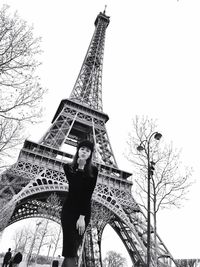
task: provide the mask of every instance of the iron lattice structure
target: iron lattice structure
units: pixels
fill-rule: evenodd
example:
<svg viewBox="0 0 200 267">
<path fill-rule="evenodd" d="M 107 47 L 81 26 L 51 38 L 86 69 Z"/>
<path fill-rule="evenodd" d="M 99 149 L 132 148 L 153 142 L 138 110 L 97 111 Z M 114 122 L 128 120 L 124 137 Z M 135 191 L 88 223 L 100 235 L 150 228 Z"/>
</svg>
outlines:
<svg viewBox="0 0 200 267">
<path fill-rule="evenodd" d="M 1 213 L 0 214 L 0 230 L 15 222 L 26 218 L 37 217 L 48 217 L 56 222 L 60 223 L 60 215 L 61 206 L 53 209 L 47 215 L 47 199 L 52 193 L 56 193 L 62 202 L 68 190 L 68 185 L 63 170 L 63 164 L 72 160 L 72 154 L 64 151 L 62 148 L 76 147 L 78 141 L 84 138 L 95 141 L 95 154 L 94 159 L 99 171 L 97 186 L 94 192 L 92 200 L 93 209 L 91 222 L 86 232 L 81 265 L 85 267 L 101 267 L 102 263 L 101 250 L 100 245 L 104 228 L 108 224 L 112 227 L 121 239 L 127 250 L 134 266 L 145 266 L 146 258 L 147 234 L 147 221 L 145 216 L 139 206 L 134 199 L 131 192 L 132 184 L 130 180 L 131 174 L 118 168 L 106 129 L 105 125 L 109 118 L 107 114 L 103 113 L 102 102 L 102 77 L 103 55 L 106 29 L 109 23 L 109 18 L 104 12 L 98 15 L 95 21 L 95 31 L 90 44 L 76 82 L 69 99 L 62 100 L 55 114 L 50 128 L 38 143 L 26 140 L 16 163 L 1 175 L 0 194 Z M 157 237 L 157 250 L 159 266 L 165 267 L 170 266 L 175 266 L 174 259 L 158 235 Z M 152 235 L 152 262 L 154 267 L 154 252 L 155 248 Z M 170 256 L 167 259 L 164 255 Z"/>
</svg>

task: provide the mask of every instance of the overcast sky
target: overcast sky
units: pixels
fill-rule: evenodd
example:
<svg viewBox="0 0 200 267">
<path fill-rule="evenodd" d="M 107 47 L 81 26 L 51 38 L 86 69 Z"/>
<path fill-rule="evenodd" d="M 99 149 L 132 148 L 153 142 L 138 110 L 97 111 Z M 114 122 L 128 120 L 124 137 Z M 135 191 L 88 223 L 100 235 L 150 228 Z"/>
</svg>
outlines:
<svg viewBox="0 0 200 267">
<path fill-rule="evenodd" d="M 71 1 L 61 0 L 54 1 L 40 0 L 5 0 L 4 3 L 10 4 L 12 10 L 18 10 L 19 15 L 29 23 L 34 25 L 34 35 L 43 37 L 42 48 L 44 52 L 41 56 L 42 65 L 39 72 L 43 86 L 49 89 L 43 101 L 45 109 L 42 125 L 30 129 L 31 134 L 30 139 L 37 141 L 49 127 L 61 99 L 69 97 L 78 74 L 94 30 L 94 21 L 98 13 L 103 10 L 107 3 L 107 13 L 111 18 L 106 34 L 103 75 L 103 110 L 109 115 L 110 119 L 107 123 L 107 128 L 110 139 L 119 167 L 132 172 L 132 168 L 123 156 L 125 150 L 128 134 L 131 130 L 131 122 L 135 115 L 147 115 L 151 118 L 158 119 L 158 129 L 163 135 L 163 142 L 172 142 L 175 147 L 182 150 L 182 158 L 183 164 L 194 168 L 193 179 L 197 180 L 188 195 L 188 199 L 183 208 L 164 211 L 160 213 L 158 220 L 159 225 L 158 232 L 167 247 L 175 258 L 200 258 L 199 244 L 200 228 L 199 204 L 200 200 L 200 168 L 199 164 L 200 142 L 199 112 L 200 64 L 200 0 L 125 0 L 121 1 L 75 0 Z"/>
</svg>

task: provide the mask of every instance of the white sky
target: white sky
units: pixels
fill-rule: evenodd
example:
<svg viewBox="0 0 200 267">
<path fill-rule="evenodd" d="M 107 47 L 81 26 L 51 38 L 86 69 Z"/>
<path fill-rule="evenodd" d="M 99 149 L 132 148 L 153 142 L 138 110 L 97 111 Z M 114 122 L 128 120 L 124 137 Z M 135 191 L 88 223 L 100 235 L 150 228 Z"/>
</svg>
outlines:
<svg viewBox="0 0 200 267">
<path fill-rule="evenodd" d="M 131 129 L 131 121 L 136 115 L 147 115 L 152 118 L 158 119 L 159 130 L 163 135 L 163 142 L 168 143 L 172 141 L 175 147 L 182 149 L 182 160 L 184 164 L 194 168 L 193 178 L 197 181 L 188 195 L 188 199 L 183 208 L 164 211 L 160 213 L 158 233 L 175 258 L 200 258 L 199 244 L 200 232 L 199 222 L 200 178 L 199 154 L 200 148 L 199 108 L 200 66 L 200 18 L 199 14 L 200 0 L 125 0 L 121 1 L 81 0 L 68 1 L 64 0 L 51 1 L 31 0 L 5 0 L 4 3 L 10 4 L 13 10 L 17 9 L 20 16 L 35 27 L 35 35 L 43 37 L 42 48 L 44 52 L 41 57 L 42 65 L 39 73 L 43 86 L 49 89 L 44 99 L 45 113 L 43 119 L 44 123 L 30 129 L 32 140 L 37 141 L 48 128 L 61 99 L 69 97 L 82 63 L 94 30 L 94 21 L 98 13 L 104 10 L 104 5 L 107 4 L 107 15 L 111 16 L 111 21 L 106 35 L 103 76 L 103 96 L 104 112 L 108 114 L 110 118 L 107 124 L 107 128 L 111 143 L 120 168 L 132 172 L 132 168 L 124 158 L 125 147 L 128 134 Z"/>
</svg>

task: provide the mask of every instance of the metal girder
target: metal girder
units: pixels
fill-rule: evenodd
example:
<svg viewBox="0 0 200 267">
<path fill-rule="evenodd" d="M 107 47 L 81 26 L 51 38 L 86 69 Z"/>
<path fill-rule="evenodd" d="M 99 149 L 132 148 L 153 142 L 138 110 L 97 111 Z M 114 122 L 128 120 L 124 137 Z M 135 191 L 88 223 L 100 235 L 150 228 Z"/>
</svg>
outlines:
<svg viewBox="0 0 200 267">
<path fill-rule="evenodd" d="M 79 74 L 69 99 L 74 99 L 79 102 L 85 105 L 90 107 L 90 108 L 102 111 L 103 108 L 102 103 L 102 75 L 103 61 L 103 57 L 105 38 L 106 29 L 109 23 L 109 17 L 104 14 L 106 13 L 100 13 L 97 18 L 95 24 L 96 28 L 87 52 Z"/>
<path fill-rule="evenodd" d="M 95 264 L 101 264 L 101 260 L 96 256 L 101 254 L 99 246 L 103 230 L 106 224 L 110 224 L 120 237 L 125 245 L 133 262 L 145 260 L 146 247 L 144 234 L 146 230 L 146 218 L 133 198 L 131 192 L 132 183 L 126 179 L 131 175 L 114 167 L 96 163 L 99 169 L 99 173 L 97 185 L 93 195 L 93 211 L 90 229 L 94 229 L 88 235 L 86 243 L 91 245 L 84 249 L 85 260 L 91 262 L 90 267 L 96 260 Z M 7 224 L 5 218 L 2 224 L 1 229 L 7 225 L 24 218 L 41 216 L 46 217 L 45 212 L 41 212 L 40 207 L 45 206 L 45 202 L 49 194 L 56 192 L 62 201 L 64 195 L 68 190 L 68 184 L 65 177 L 62 166 L 66 160 L 71 160 L 71 155 L 53 148 L 27 141 L 26 141 L 19 157 L 18 162 L 14 165 L 4 174 L 3 178 L 4 184 L 1 184 L 1 196 L 11 195 L 7 198 L 8 202 L 5 206 L 4 215 L 8 209 L 12 211 L 7 218 Z M 169 253 L 165 247 L 161 245 L 161 241 L 158 236 L 159 251 L 159 255 Z M 59 222 L 59 212 L 56 216 L 48 213 L 52 220 Z M 97 242 L 91 243 L 94 236 L 94 230 L 98 235 Z"/>
<path fill-rule="evenodd" d="M 53 147 L 59 149 L 64 143 L 68 144 L 73 141 L 76 146 L 78 139 L 83 139 L 90 135 L 95 142 L 95 160 L 101 163 L 103 163 L 109 166 L 113 166 L 117 167 L 117 163 L 115 159 L 105 125 L 107 118 L 105 115 L 104 118 L 97 118 L 92 109 L 88 109 L 87 114 L 82 110 L 82 106 L 78 103 L 76 107 L 72 106 L 71 102 L 66 102 L 57 117 L 54 121 L 53 124 L 45 135 L 40 142 L 40 144 L 47 146 Z"/>
<path fill-rule="evenodd" d="M 141 229 L 145 230 L 145 218 L 141 212 L 137 204 L 132 197 L 130 191 L 130 186 L 129 182 L 119 177 L 113 178 L 115 177 L 111 175 L 114 170 L 113 168 L 107 169 L 107 173 L 105 173 L 106 168 L 102 165 L 98 165 L 100 170 L 98 180 L 97 186 L 93 195 L 93 213 L 91 223 L 92 234 L 90 233 L 86 243 L 91 245 L 85 248 L 85 255 L 87 262 L 91 262 L 91 264 L 86 266 L 92 266 L 93 261 L 100 266 L 101 262 L 97 255 L 101 255 L 100 250 L 97 249 L 100 243 L 102 232 L 106 224 L 110 224 L 120 237 L 124 243 L 134 263 L 137 260 L 144 260 L 145 256 L 145 245 L 141 236 Z M 47 199 L 48 194 L 55 192 L 59 195 L 65 194 L 68 190 L 68 185 L 65 179 L 63 171 L 58 171 L 59 165 L 54 162 L 58 161 L 53 156 L 54 160 L 48 168 L 44 168 L 41 159 L 30 163 L 32 159 L 26 160 L 22 165 L 22 161 L 15 165 L 16 169 L 16 173 L 22 172 L 27 175 L 28 178 L 34 172 L 35 178 L 30 180 L 24 189 L 14 196 L 13 202 L 15 205 L 15 210 L 10 220 L 9 224 L 21 219 L 30 217 L 41 216 L 45 217 L 45 215 L 37 210 L 44 205 L 44 201 L 40 199 Z M 94 236 L 94 230 L 98 235 L 94 244 L 90 242 Z M 51 219 L 58 222 L 58 217 L 52 216 Z M 21 160 L 25 157 L 21 152 Z M 162 252 L 169 253 L 164 248 Z M 139 223 L 140 230 L 136 227 Z M 15 173 L 14 167 L 11 172 Z"/>
<path fill-rule="evenodd" d="M 48 213 L 46 212 L 48 207 L 46 202 L 47 198 L 46 192 L 45 191 L 45 196 L 43 200 L 43 201 L 35 199 L 28 199 L 27 201 L 23 200 L 21 204 L 20 202 L 16 207 L 10 220 L 9 223 L 10 224 L 14 223 L 23 219 L 39 217 L 47 218 L 55 222 L 60 223 L 60 218 L 61 206 L 54 208 L 56 207 L 52 207 L 49 211 L 48 209 Z M 50 192 L 52 193 L 56 192 L 54 191 Z"/>
</svg>

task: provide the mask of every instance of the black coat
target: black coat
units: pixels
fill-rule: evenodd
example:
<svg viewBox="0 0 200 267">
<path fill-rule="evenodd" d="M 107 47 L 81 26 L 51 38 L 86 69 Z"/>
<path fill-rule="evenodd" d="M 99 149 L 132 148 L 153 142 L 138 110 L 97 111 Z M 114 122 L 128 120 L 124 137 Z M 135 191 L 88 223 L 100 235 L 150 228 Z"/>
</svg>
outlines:
<svg viewBox="0 0 200 267">
<path fill-rule="evenodd" d="M 3 260 L 5 263 L 9 262 L 9 260 L 10 260 L 12 255 L 10 251 L 6 252 L 6 253 Z"/>
<path fill-rule="evenodd" d="M 13 259 L 13 263 L 15 263 L 19 264 L 22 260 L 22 255 L 19 251 L 14 257 Z"/>
<path fill-rule="evenodd" d="M 63 205 L 61 215 L 61 220 L 63 232 L 63 250 L 62 255 L 66 257 L 76 257 L 77 250 L 81 243 L 83 236 L 79 235 L 79 234 L 76 228 L 76 223 L 80 215 L 85 216 L 85 220 L 86 228 L 89 223 L 91 214 L 91 199 L 96 183 L 97 179 L 98 171 L 97 167 L 92 166 L 92 175 L 88 174 L 86 171 L 78 170 L 73 169 L 70 164 L 64 164 L 64 171 L 69 184 L 69 190 Z"/>
</svg>

